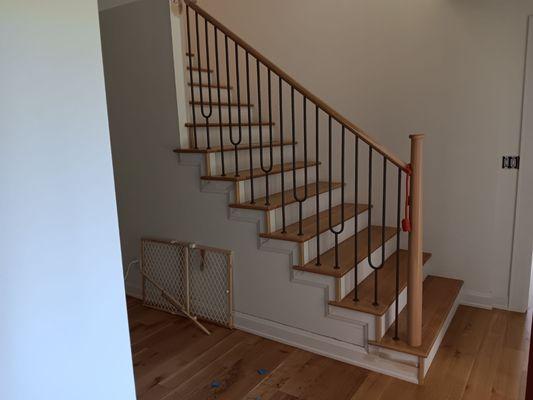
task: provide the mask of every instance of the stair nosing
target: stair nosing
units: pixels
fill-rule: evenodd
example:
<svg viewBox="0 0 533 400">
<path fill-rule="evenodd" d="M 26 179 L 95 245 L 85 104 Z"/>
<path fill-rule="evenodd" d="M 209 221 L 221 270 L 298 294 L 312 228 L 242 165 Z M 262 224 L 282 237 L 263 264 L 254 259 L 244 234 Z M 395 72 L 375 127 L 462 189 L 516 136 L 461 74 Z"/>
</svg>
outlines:
<svg viewBox="0 0 533 400">
<path fill-rule="evenodd" d="M 280 203 L 274 205 L 258 204 L 259 201 L 266 201 L 266 197 L 262 197 L 253 204 L 249 202 L 243 203 L 230 203 L 229 208 L 244 209 L 263 211 L 273 211 L 278 209 L 282 207 L 282 204 Z M 293 197 L 290 199 L 285 201 L 285 205 L 290 205 L 299 202 Z M 339 189 L 343 184 L 339 182 L 333 182 L 332 186 L 332 190 Z M 325 193 L 330 189 L 327 189 L 319 191 L 318 196 Z M 276 193 L 269 195 L 271 196 L 281 195 L 281 191 Z M 313 198 L 318 195 L 316 194 L 309 195 L 307 201 L 309 198 Z M 305 185 L 296 188 L 296 190 L 305 188 Z M 310 183 L 306 186 L 311 186 L 316 185 L 316 183 Z M 290 189 L 284 192 L 291 192 L 294 190 Z M 318 183 L 327 183 L 329 182 L 321 181 Z"/>
<path fill-rule="evenodd" d="M 217 128 L 221 127 L 226 128 L 230 127 L 233 128 L 237 128 L 241 127 L 245 129 L 250 126 L 254 127 L 261 126 L 275 126 L 275 122 L 241 122 L 240 124 L 237 122 L 232 122 L 231 124 L 228 122 L 221 122 L 223 123 L 218 122 L 208 123 L 198 123 L 194 124 L 188 122 L 184 124 L 186 128 L 203 128 L 210 127 Z"/>
<path fill-rule="evenodd" d="M 192 83 L 192 85 L 189 81 L 188 86 L 205 88 L 216 89 L 222 89 L 226 90 L 228 89 L 232 90 L 234 88 L 231 86 L 229 86 L 225 84 L 218 85 L 214 84 L 209 85 L 207 84 L 202 83 L 202 84 L 195 82 Z"/>
<path fill-rule="evenodd" d="M 293 268 L 300 271 L 314 273 L 321 275 L 329 276 L 337 278 L 342 278 L 353 270 L 353 266 L 346 270 L 344 272 L 342 268 L 338 270 L 325 270 L 323 265 L 319 266 L 316 266 L 315 261 L 317 256 L 302 266 L 298 265 L 294 265 Z M 387 243 L 395 237 L 397 233 L 397 229 L 393 227 L 385 226 L 385 228 L 388 232 L 394 230 L 394 233 L 386 233 L 385 244 Z M 355 234 L 339 243 L 339 247 L 340 246 L 349 241 L 354 241 Z M 332 247 L 321 253 L 321 257 L 329 252 L 334 251 Z M 357 234 L 367 234 L 368 227 L 359 231 Z M 369 228 L 381 229 L 381 226 L 373 225 Z M 366 259 L 369 255 L 365 255 L 358 263 Z M 371 254 L 375 251 L 379 249 L 381 245 L 372 250 Z"/>
<path fill-rule="evenodd" d="M 222 107 L 237 107 L 252 108 L 256 106 L 254 104 L 246 103 L 232 103 L 224 102 L 210 101 L 212 102 L 206 101 L 203 102 L 199 101 L 189 101 L 189 105 L 200 106 L 206 106 L 211 105 L 215 107 L 221 106 Z"/>
<path fill-rule="evenodd" d="M 221 150 L 220 146 L 214 147 L 210 149 L 205 148 L 193 149 L 188 148 L 184 149 L 177 148 L 172 151 L 176 153 L 180 153 L 205 154 L 226 152 L 231 152 L 235 150 L 233 145 L 229 145 L 222 149 Z M 279 141 L 273 141 L 272 146 L 275 147 L 294 145 L 298 144 L 298 142 L 286 141 L 283 144 Z M 247 145 L 239 145 L 237 151 L 250 150 L 250 145 L 246 144 Z M 259 143 L 252 143 L 251 148 L 254 149 L 258 149 L 261 147 Z M 263 148 L 267 148 L 270 146 L 267 144 L 263 144 Z"/>
<path fill-rule="evenodd" d="M 252 179 L 256 179 L 264 177 L 267 175 L 263 170 L 259 174 L 250 176 L 238 176 L 240 177 L 233 176 L 209 175 L 201 176 L 201 180 L 216 181 L 240 182 Z M 313 167 L 321 163 L 319 162 L 311 161 L 306 164 L 298 165 L 294 169 L 291 162 L 289 167 L 283 170 L 284 173 L 293 171 L 293 169 L 299 170 L 301 169 Z M 282 173 L 281 169 L 280 171 L 272 172 L 268 174 L 270 176 L 273 175 L 278 175 Z M 241 172 L 249 173 L 249 170 L 245 169 L 241 169 Z M 281 166 L 283 164 L 278 164 L 273 167 Z M 253 170 L 259 172 L 257 168 Z"/>
<path fill-rule="evenodd" d="M 351 291 L 339 301 L 335 300 L 330 300 L 328 303 L 329 305 L 349 310 L 377 316 L 383 316 L 395 301 L 395 298 L 389 299 L 386 303 L 380 304 L 379 309 L 372 310 L 364 309 L 361 307 L 358 308 L 356 302 L 354 302 L 354 307 L 347 307 L 341 303 L 347 298 L 352 298 L 354 293 L 354 289 Z M 423 266 L 428 262 L 432 255 L 431 253 L 423 252 Z M 372 280 L 372 273 L 371 273 L 357 285 L 359 286 L 363 284 L 366 280 Z M 401 283 L 399 289 L 400 294 L 407 286 L 407 281 Z M 397 251 L 395 251 L 386 261 L 395 258 Z M 399 252 L 408 252 L 404 249 L 400 249 Z M 384 305 L 383 311 L 381 309 Z"/>
<path fill-rule="evenodd" d="M 301 238 L 297 237 L 279 237 L 281 229 L 276 231 L 271 233 L 259 233 L 261 238 L 276 240 L 286 241 L 296 243 L 304 243 L 311 240 L 317 236 L 316 230 L 313 232 L 311 237 L 306 238 L 305 234 Z M 351 206 L 355 206 L 354 215 L 350 216 L 344 215 L 345 218 L 344 221 L 345 222 L 351 219 L 368 210 L 368 205 L 364 204 L 345 203 L 343 207 Z M 323 234 L 329 230 L 329 226 L 325 227 L 320 230 L 319 234 Z M 298 221 L 286 227 L 289 228 L 298 225 Z M 304 219 L 304 221 L 309 219 L 316 218 L 315 214 Z M 337 209 L 343 206 L 341 205 L 337 205 L 332 209 Z M 321 212 L 320 211 L 319 215 L 329 212 L 325 210 Z M 339 221 L 335 226 L 340 225 L 343 221 Z M 358 210 L 360 206 L 362 209 Z"/>
</svg>

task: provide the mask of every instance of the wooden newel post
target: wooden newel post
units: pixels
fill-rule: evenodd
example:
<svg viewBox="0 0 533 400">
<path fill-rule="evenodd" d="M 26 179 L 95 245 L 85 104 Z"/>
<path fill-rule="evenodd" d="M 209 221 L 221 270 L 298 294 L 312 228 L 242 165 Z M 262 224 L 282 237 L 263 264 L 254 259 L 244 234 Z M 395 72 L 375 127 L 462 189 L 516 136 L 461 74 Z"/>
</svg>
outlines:
<svg viewBox="0 0 533 400">
<path fill-rule="evenodd" d="M 422 259 L 423 229 L 422 200 L 423 202 L 422 187 L 423 168 L 422 157 L 423 134 L 410 135 L 411 143 L 411 168 L 412 170 L 410 192 L 410 213 L 411 231 L 409 235 L 408 291 L 408 341 L 410 345 L 416 347 L 422 345 L 422 313 L 423 291 L 423 264 Z"/>
</svg>

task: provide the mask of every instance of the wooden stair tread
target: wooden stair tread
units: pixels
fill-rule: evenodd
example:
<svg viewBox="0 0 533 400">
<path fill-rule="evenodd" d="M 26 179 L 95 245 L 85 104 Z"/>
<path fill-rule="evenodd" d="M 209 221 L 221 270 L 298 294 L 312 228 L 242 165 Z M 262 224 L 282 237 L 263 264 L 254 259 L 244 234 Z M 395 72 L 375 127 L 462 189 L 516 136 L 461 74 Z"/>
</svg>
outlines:
<svg viewBox="0 0 533 400">
<path fill-rule="evenodd" d="M 321 266 L 316 266 L 316 258 L 303 266 L 294 266 L 294 269 L 326 275 L 340 278 L 349 272 L 354 268 L 355 260 L 355 253 L 354 249 L 355 235 L 339 243 L 339 269 L 335 269 L 335 249 L 331 248 L 320 256 Z M 362 261 L 368 257 L 368 227 L 358 233 L 358 263 Z M 382 242 L 381 238 L 382 232 L 381 226 L 372 226 L 370 231 L 371 235 L 371 252 L 373 252 L 381 246 Z M 385 227 L 385 243 L 396 235 L 396 228 L 389 227 Z"/>
<path fill-rule="evenodd" d="M 297 222 L 286 227 L 286 233 L 282 233 L 282 229 L 279 230 L 272 233 L 261 233 L 260 237 L 264 238 L 288 241 L 302 243 L 316 237 L 317 233 L 316 218 L 316 214 L 307 218 L 303 219 L 302 224 L 303 235 L 298 236 L 299 226 L 298 222 Z M 346 221 L 358 214 L 367 210 L 369 206 L 362 204 L 357 205 L 348 203 L 344 205 L 344 220 Z M 319 232 L 323 233 L 329 230 L 329 211 L 325 210 L 319 214 Z M 332 208 L 332 218 L 333 226 L 339 225 L 342 221 L 342 206 L 339 205 Z"/>
<path fill-rule="evenodd" d="M 227 127 L 238 128 L 240 125 L 244 130 L 250 126 L 266 126 L 275 125 L 275 122 L 249 122 L 251 123 L 245 122 L 241 122 L 241 125 L 237 122 L 232 122 L 231 124 L 228 122 L 215 122 L 211 123 L 196 123 L 196 128 L 215 127 Z M 190 123 L 186 123 L 184 127 L 190 128 L 194 128 L 194 124 Z"/>
<path fill-rule="evenodd" d="M 220 106 L 223 107 L 239 107 L 239 106 L 247 108 L 248 107 L 255 107 L 254 104 L 244 103 L 229 102 L 205 101 L 189 101 L 190 106 L 191 105 L 202 106 L 208 106 L 210 105 L 216 107 Z"/>
<path fill-rule="evenodd" d="M 198 71 L 202 72 L 206 72 L 213 73 L 214 71 L 213 69 L 209 69 L 204 67 L 200 68 L 196 67 L 192 67 L 192 71 L 194 71 L 198 72 Z M 188 68 L 186 69 L 190 71 L 191 69 L 190 67 L 186 67 Z"/>
<path fill-rule="evenodd" d="M 378 272 L 379 285 L 378 290 L 378 305 L 374 306 L 374 274 L 372 273 L 363 280 L 358 286 L 358 293 L 359 301 L 354 301 L 354 289 L 341 301 L 330 301 L 329 304 L 335 306 L 371 314 L 378 316 L 382 316 L 394 302 L 396 293 L 395 287 L 396 277 L 396 252 L 392 256 L 387 259 L 384 265 Z M 400 293 L 404 290 L 407 285 L 408 257 L 408 250 L 399 250 L 400 269 L 399 280 L 399 287 Z M 423 253 L 423 263 L 425 263 L 431 258 L 431 253 Z"/>
<path fill-rule="evenodd" d="M 389 328 L 383 338 L 379 341 L 369 341 L 370 344 L 381 347 L 417 356 L 424 357 L 428 356 L 454 304 L 464 281 L 434 276 L 429 276 L 424 280 L 423 291 L 422 341 L 421 347 L 413 347 L 408 345 L 407 340 L 407 307 L 399 314 L 399 336 L 400 340 L 394 341 L 394 324 Z"/>
<path fill-rule="evenodd" d="M 191 83 L 188 83 L 189 86 L 195 87 L 208 88 L 212 88 L 219 89 L 217 88 L 224 89 L 231 89 L 234 87 L 230 86 L 228 88 L 228 85 L 224 84 L 217 85 L 213 83 L 209 85 L 209 84 L 202 82 L 202 84 L 201 84 L 198 82 L 194 82 L 193 81 L 192 86 Z"/>
<path fill-rule="evenodd" d="M 173 151 L 176 153 L 187 153 L 204 154 L 215 153 L 223 151 L 234 151 L 236 146 L 230 145 L 226 145 L 221 147 L 217 146 L 211 147 L 210 149 L 204 148 L 200 148 L 196 149 L 192 148 L 186 148 L 182 149 L 178 148 Z M 246 144 L 242 144 L 236 147 L 239 150 L 247 150 L 251 148 L 254 149 L 260 148 L 260 143 L 252 143 L 252 145 Z M 282 142 L 278 141 L 273 141 L 272 144 L 273 147 L 280 147 Z M 283 145 L 291 145 L 294 143 L 291 141 L 285 141 Z M 262 148 L 269 148 L 269 143 L 268 145 L 264 143 Z"/>
<path fill-rule="evenodd" d="M 258 198 L 254 204 L 249 202 L 243 203 L 236 203 L 230 204 L 230 208 L 249 209 L 267 211 L 275 210 L 282 206 L 282 192 L 269 195 L 269 205 L 266 205 L 266 197 Z M 296 202 L 293 189 L 285 190 L 285 204 L 288 205 Z M 311 183 L 307 185 L 308 193 L 308 198 L 311 198 L 315 196 L 317 192 L 316 187 L 316 183 Z M 318 194 L 326 193 L 329 189 L 329 182 L 319 182 Z M 301 186 L 296 189 L 297 197 L 303 198 L 305 191 L 305 186 Z M 336 189 L 341 187 L 343 183 L 334 182 L 332 185 L 332 189 Z"/>
<path fill-rule="evenodd" d="M 258 178 L 266 176 L 266 174 L 261 168 L 257 168 L 252 170 L 252 175 L 249 169 L 241 169 L 237 177 L 234 172 L 227 173 L 225 176 L 220 175 L 204 176 L 201 177 L 202 180 L 225 181 L 238 182 L 250 179 L 251 175 L 254 178 Z M 295 170 L 311 167 L 317 165 L 317 162 L 308 162 L 307 165 L 301 161 L 295 163 L 294 168 L 292 162 L 283 164 L 284 172 L 288 172 L 297 169 Z M 278 164 L 273 166 L 272 170 L 269 175 L 277 174 L 281 173 L 281 169 L 282 165 Z"/>
</svg>

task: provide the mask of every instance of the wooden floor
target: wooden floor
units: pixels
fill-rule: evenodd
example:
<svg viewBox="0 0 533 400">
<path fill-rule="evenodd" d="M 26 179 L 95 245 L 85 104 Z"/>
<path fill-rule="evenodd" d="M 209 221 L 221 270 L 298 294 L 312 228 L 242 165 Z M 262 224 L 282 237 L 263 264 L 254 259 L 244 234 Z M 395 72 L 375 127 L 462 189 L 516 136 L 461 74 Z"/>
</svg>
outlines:
<svg viewBox="0 0 533 400">
<path fill-rule="evenodd" d="M 501 400 L 524 399 L 531 316 L 497 310 L 491 311 L 462 306 L 458 310 L 423 386 L 418 386 L 248 334 L 209 325 L 213 335 L 207 337 L 189 321 L 143 307 L 138 300 L 128 299 L 132 348 L 138 398 L 143 400 L 170 399 L 188 400 L 192 399 L 309 400 L 395 400 L 412 399 L 435 400 Z"/>
</svg>

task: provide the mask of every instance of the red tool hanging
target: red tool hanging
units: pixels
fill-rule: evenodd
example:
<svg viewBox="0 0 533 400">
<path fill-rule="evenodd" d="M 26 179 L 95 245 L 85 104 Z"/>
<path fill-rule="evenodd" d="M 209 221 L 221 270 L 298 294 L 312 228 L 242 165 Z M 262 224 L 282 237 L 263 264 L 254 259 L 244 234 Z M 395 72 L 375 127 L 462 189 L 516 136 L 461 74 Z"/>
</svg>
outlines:
<svg viewBox="0 0 533 400">
<path fill-rule="evenodd" d="M 405 232 L 411 232 L 412 229 L 411 224 L 409 217 L 410 201 L 410 179 L 412 171 L 411 166 L 411 164 L 408 165 L 408 170 L 406 174 L 406 197 L 404 211 L 404 218 L 402 221 L 402 230 Z"/>
</svg>

